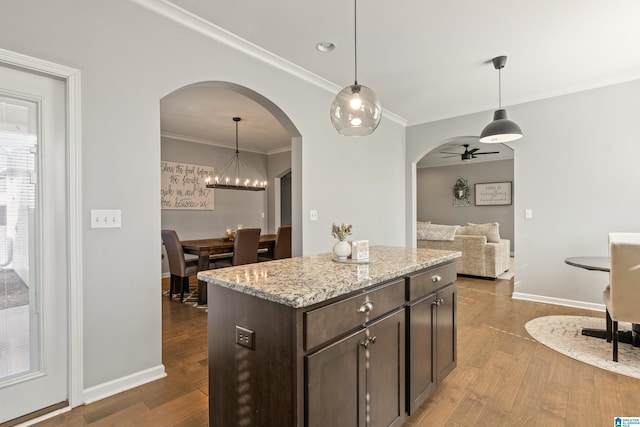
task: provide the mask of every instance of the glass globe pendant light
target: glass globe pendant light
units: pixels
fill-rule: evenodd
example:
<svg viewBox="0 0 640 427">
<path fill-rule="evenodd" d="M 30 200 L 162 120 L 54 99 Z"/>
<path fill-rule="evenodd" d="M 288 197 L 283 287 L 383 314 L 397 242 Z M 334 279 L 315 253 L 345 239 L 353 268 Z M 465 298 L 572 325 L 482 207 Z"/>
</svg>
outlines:
<svg viewBox="0 0 640 427">
<path fill-rule="evenodd" d="M 363 85 L 358 84 L 357 77 L 357 0 L 354 0 L 354 53 L 355 75 L 354 84 L 344 88 L 337 94 L 332 104 L 330 112 L 331 121 L 333 125 L 339 133 L 345 136 L 363 136 L 371 134 L 376 129 L 380 122 L 382 116 L 380 103 L 374 91 Z"/>
<path fill-rule="evenodd" d="M 507 119 L 507 114 L 506 110 L 502 109 L 501 102 L 501 69 L 505 66 L 507 58 L 506 56 L 494 57 L 492 61 L 495 69 L 497 69 L 499 73 L 499 109 L 494 112 L 494 120 L 485 127 L 481 133 L 479 141 L 483 143 L 502 143 L 516 140 L 522 138 L 523 134 L 519 126 L 514 122 Z"/>
</svg>

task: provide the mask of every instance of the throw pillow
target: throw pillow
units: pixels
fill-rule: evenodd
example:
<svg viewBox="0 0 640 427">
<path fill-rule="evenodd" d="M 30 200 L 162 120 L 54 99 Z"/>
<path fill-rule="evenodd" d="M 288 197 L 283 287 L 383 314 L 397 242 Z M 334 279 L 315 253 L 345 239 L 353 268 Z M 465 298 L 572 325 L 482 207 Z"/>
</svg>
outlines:
<svg viewBox="0 0 640 427">
<path fill-rule="evenodd" d="M 431 224 L 431 221 L 417 221 L 417 240 L 426 240 L 427 230 L 427 226 Z"/>
<path fill-rule="evenodd" d="M 424 238 L 419 240 L 428 240 L 449 241 L 453 241 L 457 230 L 460 227 L 457 225 L 449 225 L 433 224 L 429 224 L 424 226 Z"/>
<path fill-rule="evenodd" d="M 500 243 L 499 227 L 499 223 L 495 222 L 495 223 L 478 224 L 470 223 L 465 227 L 461 227 L 464 229 L 465 233 L 458 232 L 458 234 L 477 235 L 482 235 L 486 236 L 488 243 Z"/>
</svg>

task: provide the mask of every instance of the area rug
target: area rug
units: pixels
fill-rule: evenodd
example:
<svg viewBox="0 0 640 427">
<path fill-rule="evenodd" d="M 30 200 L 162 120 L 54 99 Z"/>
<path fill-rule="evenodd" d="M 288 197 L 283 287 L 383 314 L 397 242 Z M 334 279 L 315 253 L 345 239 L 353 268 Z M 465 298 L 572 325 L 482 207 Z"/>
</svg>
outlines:
<svg viewBox="0 0 640 427">
<path fill-rule="evenodd" d="M 206 304 L 202 305 L 198 304 L 198 294 L 196 290 L 191 292 L 185 292 L 184 298 L 183 300 L 183 304 L 203 311 L 208 313 L 208 307 Z M 172 301 L 180 303 L 180 293 L 174 293 L 172 297 Z M 166 290 L 162 292 L 163 297 L 168 297 L 170 291 Z"/>
<path fill-rule="evenodd" d="M 4 309 L 21 306 L 29 304 L 29 290 L 27 286 L 13 270 L 0 270 L 0 309 Z"/>
<path fill-rule="evenodd" d="M 624 375 L 640 379 L 640 347 L 634 347 L 629 344 L 619 343 L 619 362 L 612 362 L 612 343 L 607 343 L 606 340 L 581 335 L 582 328 L 605 328 L 605 319 L 581 316 L 547 316 L 534 319 L 528 322 L 525 326 L 528 333 L 535 339 L 546 346 L 567 356 L 593 366 Z M 631 324 L 620 322 L 618 330 L 631 330 Z"/>
</svg>

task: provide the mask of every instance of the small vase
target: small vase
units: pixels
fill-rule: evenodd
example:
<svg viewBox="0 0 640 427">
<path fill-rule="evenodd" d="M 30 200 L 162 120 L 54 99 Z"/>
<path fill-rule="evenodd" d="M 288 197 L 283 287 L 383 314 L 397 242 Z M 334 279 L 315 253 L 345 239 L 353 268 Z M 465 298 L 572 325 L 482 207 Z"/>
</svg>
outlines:
<svg viewBox="0 0 640 427">
<path fill-rule="evenodd" d="M 333 247 L 333 253 L 337 258 L 338 259 L 342 260 L 346 260 L 347 258 L 351 253 L 351 246 L 345 241 L 338 241 Z"/>
</svg>

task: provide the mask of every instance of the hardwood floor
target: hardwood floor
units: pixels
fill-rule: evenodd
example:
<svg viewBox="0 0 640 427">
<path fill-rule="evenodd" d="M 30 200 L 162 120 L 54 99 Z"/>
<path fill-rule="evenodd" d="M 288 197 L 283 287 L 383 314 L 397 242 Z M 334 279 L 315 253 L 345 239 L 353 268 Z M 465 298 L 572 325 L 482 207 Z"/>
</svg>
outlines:
<svg viewBox="0 0 640 427">
<path fill-rule="evenodd" d="M 603 313 L 552 305 L 512 300 L 513 281 L 488 281 L 458 277 L 458 365 L 407 425 L 414 427 L 443 426 L 589 426 L 597 427 L 612 426 L 615 416 L 640 416 L 640 380 L 608 372 L 577 361 L 547 348 L 530 337 L 524 327 L 527 321 L 541 316 L 558 314 L 595 316 L 605 318 Z"/>
<path fill-rule="evenodd" d="M 413 427 L 458 426 L 613 426 L 614 416 L 640 416 L 640 381 L 595 368 L 554 352 L 530 338 L 524 327 L 526 321 L 540 316 L 558 314 L 590 315 L 603 317 L 602 313 L 544 304 L 512 300 L 513 282 L 504 280 L 495 281 L 458 277 L 458 366 L 406 425 Z M 39 424 L 43 426 L 207 426 L 207 394 L 206 313 L 163 298 L 163 360 L 168 374 L 166 378 L 82 407 Z"/>
<path fill-rule="evenodd" d="M 208 378 L 207 355 L 207 313 L 162 297 L 162 311 L 163 363 L 166 369 L 167 377 L 124 392 L 88 405 L 78 407 L 69 412 L 37 424 L 42 427 L 53 426 L 170 426 L 191 427 L 208 426 Z M 163 283 L 163 289 L 168 290 L 168 278 Z M 192 280 L 191 289 L 198 285 Z"/>
</svg>

